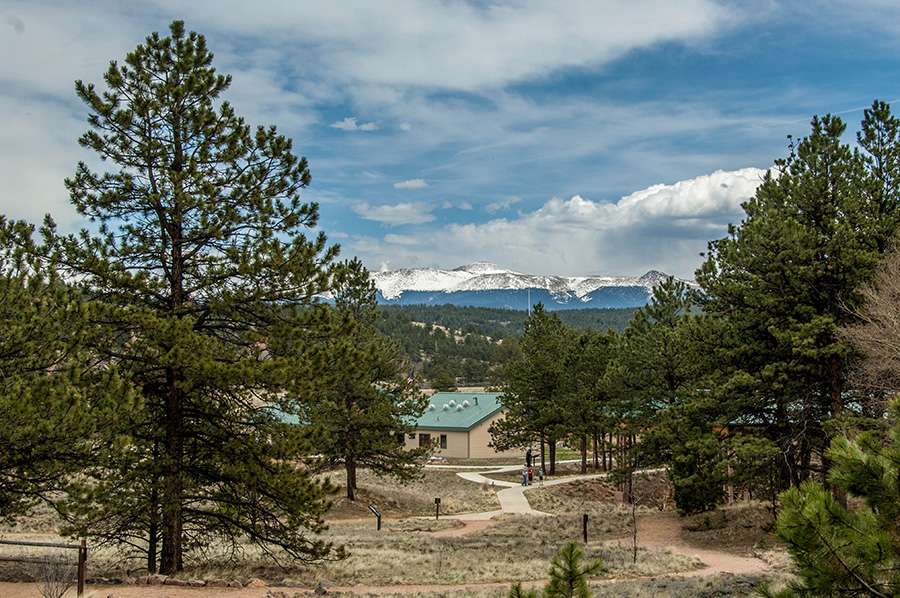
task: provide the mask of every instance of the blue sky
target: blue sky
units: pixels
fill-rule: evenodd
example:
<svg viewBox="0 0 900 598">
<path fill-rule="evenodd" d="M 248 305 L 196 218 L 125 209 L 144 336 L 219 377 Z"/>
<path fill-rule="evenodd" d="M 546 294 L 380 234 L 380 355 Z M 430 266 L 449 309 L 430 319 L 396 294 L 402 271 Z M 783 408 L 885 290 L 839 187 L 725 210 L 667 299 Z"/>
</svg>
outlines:
<svg viewBox="0 0 900 598">
<path fill-rule="evenodd" d="M 787 153 L 787 136 L 803 137 L 813 114 L 840 114 L 848 123 L 848 142 L 873 99 L 892 102 L 900 97 L 900 4 L 892 0 L 819 1 L 611 0 L 560 1 L 368 0 L 260 0 L 252 3 L 222 0 L 65 1 L 5 0 L 0 13 L 0 213 L 37 222 L 49 211 L 65 231 L 84 226 L 69 205 L 63 181 L 89 153 L 76 144 L 88 113 L 74 95 L 73 80 L 99 83 L 110 60 L 120 60 L 153 30 L 165 34 L 175 18 L 205 36 L 219 72 L 234 76 L 226 97 L 251 124 L 276 125 L 309 161 L 313 181 L 303 198 L 320 203 L 320 226 L 346 257 L 357 256 L 371 269 L 425 266 L 451 269 L 480 259 L 532 274 L 587 275 L 640 275 L 652 268 L 690 279 L 709 240 L 726 235 L 727 223 L 741 221 L 740 203 L 752 195 L 763 170 Z"/>
</svg>

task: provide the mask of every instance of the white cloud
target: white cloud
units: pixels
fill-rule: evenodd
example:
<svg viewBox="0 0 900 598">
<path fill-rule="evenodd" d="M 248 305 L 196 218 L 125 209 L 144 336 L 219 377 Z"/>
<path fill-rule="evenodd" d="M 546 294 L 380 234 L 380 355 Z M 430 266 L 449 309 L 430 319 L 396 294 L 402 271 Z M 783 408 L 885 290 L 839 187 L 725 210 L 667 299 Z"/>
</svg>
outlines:
<svg viewBox="0 0 900 598">
<path fill-rule="evenodd" d="M 413 246 L 418 244 L 419 242 L 416 238 L 404 235 L 386 234 L 384 238 L 385 243 L 396 245 L 400 245 Z"/>
<path fill-rule="evenodd" d="M 413 179 L 400 182 L 394 183 L 394 188 L 401 189 L 414 189 L 425 188 L 429 186 L 427 182 L 420 178 L 418 179 Z"/>
<path fill-rule="evenodd" d="M 402 202 L 392 206 L 386 205 L 374 206 L 364 203 L 354 206 L 353 210 L 362 218 L 379 222 L 386 225 L 393 226 L 408 224 L 421 224 L 435 220 L 435 216 L 431 212 L 434 208 L 430 205 L 422 202 L 406 203 Z"/>
<path fill-rule="evenodd" d="M 375 258 L 382 251 L 391 255 L 392 260 L 405 266 L 441 264 L 447 267 L 484 259 L 522 272 L 573 275 L 599 274 L 610 275 L 640 275 L 651 268 L 689 279 L 700 264 L 699 253 L 705 250 L 708 240 L 725 236 L 727 223 L 739 221 L 743 213 L 739 205 L 753 196 L 765 171 L 753 167 L 731 172 L 722 171 L 669 185 L 656 185 L 622 198 L 616 203 L 595 202 L 577 195 L 568 200 L 553 198 L 533 212 L 520 214 L 516 219 L 496 219 L 483 224 L 454 224 L 426 235 L 404 237 L 402 245 L 392 237 L 389 247 L 369 244 Z"/>
<path fill-rule="evenodd" d="M 521 201 L 521 197 L 512 196 L 501 202 L 490 203 L 484 207 L 487 212 L 492 214 L 501 209 L 508 209 L 512 205 Z"/>
<path fill-rule="evenodd" d="M 462 202 L 456 207 L 461 210 L 473 210 L 473 207 L 471 203 L 467 202 Z"/>
<path fill-rule="evenodd" d="M 412 130 L 412 126 L 409 123 L 405 122 L 399 125 L 399 128 L 403 131 L 408 132 Z"/>
<path fill-rule="evenodd" d="M 356 117 L 348 117 L 341 121 L 333 123 L 328 127 L 339 129 L 346 131 L 373 131 L 378 130 L 379 127 L 373 122 L 366 123 L 358 126 Z"/>
</svg>

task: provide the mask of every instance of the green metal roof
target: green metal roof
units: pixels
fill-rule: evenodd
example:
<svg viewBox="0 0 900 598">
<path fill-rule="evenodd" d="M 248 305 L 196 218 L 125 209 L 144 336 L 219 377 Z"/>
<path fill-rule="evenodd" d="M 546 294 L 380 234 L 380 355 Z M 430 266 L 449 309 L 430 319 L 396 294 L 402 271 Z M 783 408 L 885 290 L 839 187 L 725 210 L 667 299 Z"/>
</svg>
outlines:
<svg viewBox="0 0 900 598">
<path fill-rule="evenodd" d="M 499 401 L 500 393 L 437 392 L 429 398 L 429 405 L 416 422 L 416 428 L 426 430 L 468 431 L 505 408 Z"/>
</svg>

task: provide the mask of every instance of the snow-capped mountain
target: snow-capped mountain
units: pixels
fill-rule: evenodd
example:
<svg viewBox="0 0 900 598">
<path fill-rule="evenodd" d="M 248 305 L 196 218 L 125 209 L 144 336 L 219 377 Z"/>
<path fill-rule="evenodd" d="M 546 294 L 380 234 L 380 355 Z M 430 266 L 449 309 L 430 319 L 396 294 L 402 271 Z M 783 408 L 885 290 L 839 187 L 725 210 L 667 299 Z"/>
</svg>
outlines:
<svg viewBox="0 0 900 598">
<path fill-rule="evenodd" d="M 407 268 L 374 272 L 370 274 L 376 286 L 379 302 L 386 304 L 447 304 L 482 307 L 493 307 L 524 310 L 540 301 L 548 310 L 571 309 L 594 307 L 638 307 L 646 304 L 654 287 L 668 276 L 660 272 L 650 271 L 639 277 L 620 277 L 598 276 L 570 277 L 527 274 L 503 268 L 489 262 L 478 262 L 452 270 L 445 270 L 430 268 Z"/>
</svg>

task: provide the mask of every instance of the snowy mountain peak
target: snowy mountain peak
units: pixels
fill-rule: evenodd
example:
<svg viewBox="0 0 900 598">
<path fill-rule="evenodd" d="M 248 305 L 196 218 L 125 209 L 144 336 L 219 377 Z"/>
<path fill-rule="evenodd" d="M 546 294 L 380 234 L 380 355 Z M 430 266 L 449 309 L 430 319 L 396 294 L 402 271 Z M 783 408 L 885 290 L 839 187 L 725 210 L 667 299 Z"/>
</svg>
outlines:
<svg viewBox="0 0 900 598">
<path fill-rule="evenodd" d="M 654 270 L 650 270 L 642 276 L 637 279 L 637 283 L 643 286 L 647 286 L 652 288 L 657 286 L 663 282 L 669 277 L 667 274 Z"/>
<path fill-rule="evenodd" d="M 526 274 L 507 269 L 489 262 L 476 262 L 453 270 L 443 270 L 431 268 L 409 268 L 373 272 L 371 276 L 384 303 L 423 304 L 445 304 L 505 307 L 527 309 L 529 301 L 542 301 L 548 309 L 561 309 L 587 307 L 637 307 L 645 304 L 652 293 L 652 289 L 667 278 L 666 274 L 652 270 L 639 277 L 582 276 L 570 277 Z"/>
<path fill-rule="evenodd" d="M 491 274 L 510 273 L 519 274 L 490 262 L 479 261 L 471 264 L 459 267 L 453 270 L 454 271 L 466 272 L 471 274 L 478 275 Z"/>
</svg>

